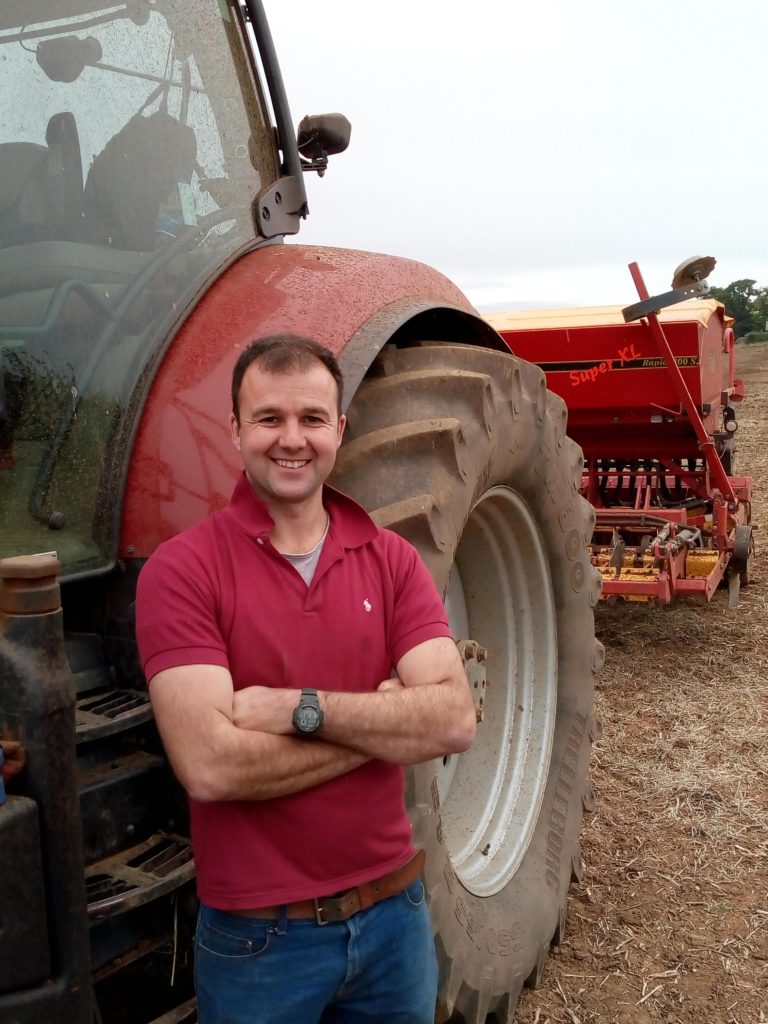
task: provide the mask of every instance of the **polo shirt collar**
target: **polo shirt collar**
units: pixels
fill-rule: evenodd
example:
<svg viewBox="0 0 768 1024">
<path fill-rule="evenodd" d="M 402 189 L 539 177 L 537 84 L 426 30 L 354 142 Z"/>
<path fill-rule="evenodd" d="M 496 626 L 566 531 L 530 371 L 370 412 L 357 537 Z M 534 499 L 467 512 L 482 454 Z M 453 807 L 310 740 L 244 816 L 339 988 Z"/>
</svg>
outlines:
<svg viewBox="0 0 768 1024">
<path fill-rule="evenodd" d="M 331 516 L 331 530 L 336 539 L 346 548 L 355 548 L 372 540 L 379 534 L 379 529 L 364 509 L 349 496 L 327 484 L 323 484 L 323 503 Z M 238 480 L 225 513 L 233 517 L 243 531 L 254 539 L 270 533 L 274 527 L 274 522 L 264 501 L 257 497 L 244 471 Z"/>
</svg>

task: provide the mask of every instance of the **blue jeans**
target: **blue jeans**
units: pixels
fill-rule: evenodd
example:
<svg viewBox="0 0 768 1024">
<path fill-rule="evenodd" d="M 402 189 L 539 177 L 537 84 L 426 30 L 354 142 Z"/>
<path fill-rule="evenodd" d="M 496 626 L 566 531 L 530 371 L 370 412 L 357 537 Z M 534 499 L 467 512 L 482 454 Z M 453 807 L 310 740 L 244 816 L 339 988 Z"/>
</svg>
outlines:
<svg viewBox="0 0 768 1024">
<path fill-rule="evenodd" d="M 195 977 L 200 1024 L 434 1024 L 438 967 L 423 883 L 419 878 L 402 893 L 381 902 L 341 922 L 320 926 L 313 920 L 270 921 L 240 916 L 201 906 L 195 944 Z"/>
</svg>

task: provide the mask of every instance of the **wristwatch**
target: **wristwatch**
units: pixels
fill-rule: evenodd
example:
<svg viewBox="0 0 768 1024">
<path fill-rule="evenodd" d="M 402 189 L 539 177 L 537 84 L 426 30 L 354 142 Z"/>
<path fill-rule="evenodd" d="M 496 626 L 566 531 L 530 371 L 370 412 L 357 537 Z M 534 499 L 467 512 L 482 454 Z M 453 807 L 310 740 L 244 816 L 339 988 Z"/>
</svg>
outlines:
<svg viewBox="0 0 768 1024">
<path fill-rule="evenodd" d="M 308 736 L 315 734 L 323 724 L 324 714 L 320 706 L 317 690 L 312 688 L 302 689 L 299 703 L 293 712 L 292 719 L 293 728 L 301 735 Z"/>
</svg>

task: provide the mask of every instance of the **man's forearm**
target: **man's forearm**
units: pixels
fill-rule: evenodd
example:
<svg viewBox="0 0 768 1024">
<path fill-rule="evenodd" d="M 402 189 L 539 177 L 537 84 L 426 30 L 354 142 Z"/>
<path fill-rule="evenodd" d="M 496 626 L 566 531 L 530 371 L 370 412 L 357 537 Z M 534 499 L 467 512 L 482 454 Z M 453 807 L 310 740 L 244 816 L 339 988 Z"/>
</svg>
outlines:
<svg viewBox="0 0 768 1024">
<path fill-rule="evenodd" d="M 467 678 L 455 644 L 449 637 L 437 637 L 417 645 L 401 656 L 395 667 L 397 677 L 381 681 L 372 693 L 369 683 L 358 691 L 318 691 L 324 719 L 321 730 L 311 742 L 323 739 L 368 757 L 403 764 L 415 764 L 437 757 L 466 750 L 474 740 L 476 725 L 475 710 Z M 293 732 L 291 715 L 299 699 L 298 689 L 253 685 L 234 692 L 232 721 L 243 729 L 288 735 Z"/>
<path fill-rule="evenodd" d="M 475 729 L 475 712 L 466 682 L 463 678 L 452 682 L 405 687 L 394 680 L 384 681 L 376 692 L 361 693 L 320 691 L 319 696 L 325 722 L 316 737 L 305 741 L 312 745 L 323 740 L 369 757 L 401 764 L 419 763 L 445 754 L 465 750 L 473 741 Z M 296 690 L 254 686 L 235 693 L 234 720 L 239 727 L 286 735 L 292 731 L 291 714 L 299 698 Z"/>
<path fill-rule="evenodd" d="M 323 692 L 319 696 L 324 713 L 323 739 L 367 756 L 401 764 L 414 764 L 467 749 L 474 737 L 475 715 L 471 699 L 460 689 L 444 683 L 409 687 L 395 687 L 370 693 Z"/>
<path fill-rule="evenodd" d="M 333 742 L 306 742 L 291 734 L 291 728 L 276 730 L 253 724 L 247 730 L 236 720 L 231 675 L 221 667 L 202 664 L 168 669 L 156 674 L 150 681 L 150 694 L 156 722 L 173 770 L 191 798 L 203 802 L 239 800 L 265 800 L 307 790 L 355 769 L 369 758 Z"/>
<path fill-rule="evenodd" d="M 214 748 L 202 756 L 197 764 L 186 760 L 187 770 L 175 765 L 180 780 L 192 798 L 203 802 L 241 800 L 264 800 L 288 795 L 312 788 L 357 768 L 369 759 L 367 755 L 325 740 L 308 741 L 290 736 L 248 731 L 229 725 L 226 737 L 219 737 Z"/>
<path fill-rule="evenodd" d="M 312 788 L 346 773 L 360 766 L 370 759 L 370 755 L 336 743 L 328 739 L 322 739 L 315 743 L 308 743 L 303 739 L 286 736 L 272 736 L 262 732 L 262 742 L 264 746 L 264 758 L 258 765 L 257 777 L 246 782 L 246 788 L 251 795 L 247 797 L 234 796 L 230 799 L 248 798 L 260 800 L 289 795 Z"/>
</svg>

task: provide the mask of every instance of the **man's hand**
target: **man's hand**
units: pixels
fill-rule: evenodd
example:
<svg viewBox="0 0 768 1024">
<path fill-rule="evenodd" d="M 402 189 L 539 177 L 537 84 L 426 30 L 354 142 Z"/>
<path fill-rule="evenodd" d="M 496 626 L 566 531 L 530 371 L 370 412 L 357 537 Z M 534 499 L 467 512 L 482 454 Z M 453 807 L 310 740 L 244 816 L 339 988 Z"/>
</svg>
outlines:
<svg viewBox="0 0 768 1024">
<path fill-rule="evenodd" d="M 289 735 L 293 733 L 292 714 L 300 699 L 300 690 L 268 687 L 256 685 L 234 691 L 233 708 L 233 724 L 241 729 L 256 730 L 276 735 Z"/>
<path fill-rule="evenodd" d="M 383 680 L 377 688 L 377 692 L 384 692 L 390 690 L 396 690 L 404 688 L 404 684 L 398 677 Z"/>
<path fill-rule="evenodd" d="M 325 739 L 376 758 L 402 764 L 415 764 L 446 754 L 462 752 L 470 746 L 475 736 L 476 716 L 467 678 L 455 644 L 450 638 L 441 637 L 421 643 L 403 655 L 396 667 L 396 677 L 381 682 L 374 693 L 320 692 L 320 700 L 325 716 L 321 734 Z"/>
</svg>

